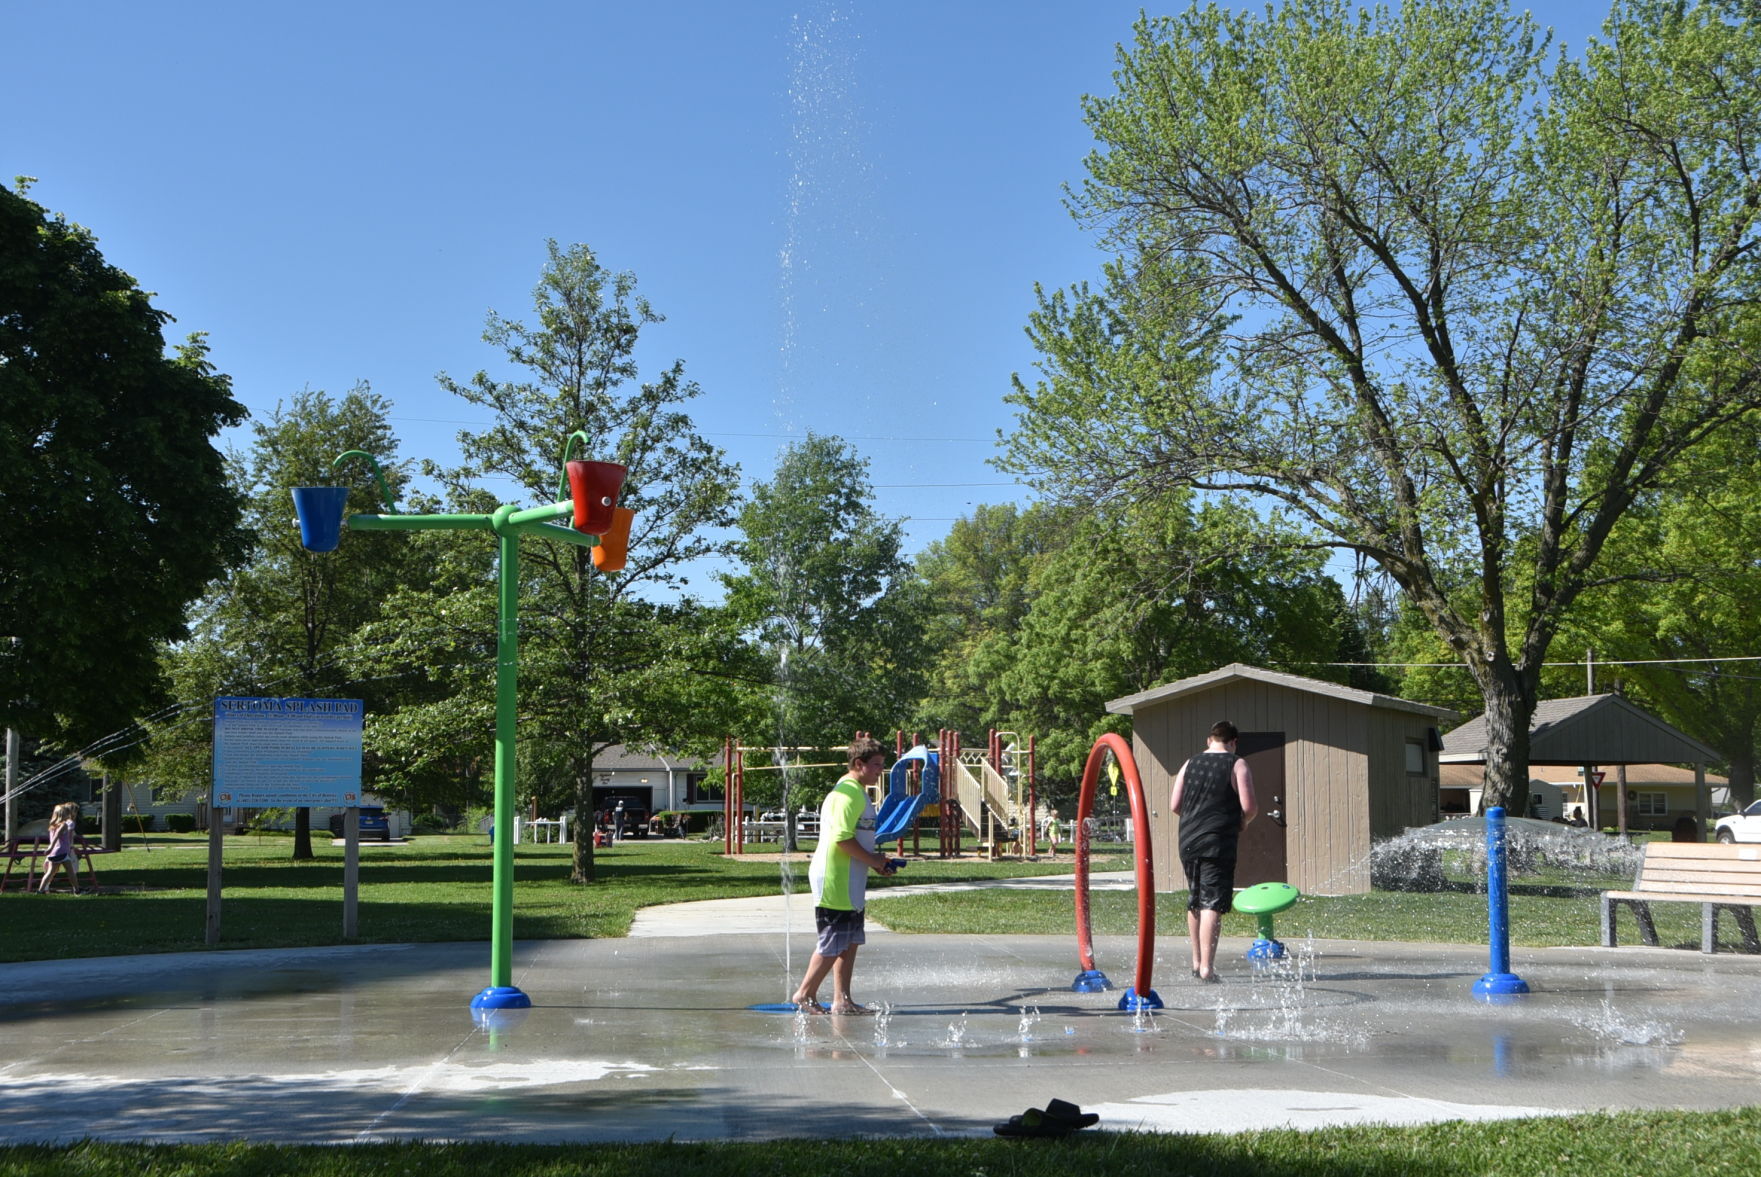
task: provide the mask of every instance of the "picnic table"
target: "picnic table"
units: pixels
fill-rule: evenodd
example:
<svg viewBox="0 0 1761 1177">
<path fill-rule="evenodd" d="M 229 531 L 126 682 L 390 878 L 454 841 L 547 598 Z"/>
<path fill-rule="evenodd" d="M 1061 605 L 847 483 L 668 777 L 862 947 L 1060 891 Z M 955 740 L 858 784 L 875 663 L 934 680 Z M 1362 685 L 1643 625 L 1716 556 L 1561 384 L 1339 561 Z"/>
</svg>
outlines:
<svg viewBox="0 0 1761 1177">
<path fill-rule="evenodd" d="M 39 877 L 40 864 L 48 847 L 49 839 L 47 834 L 16 837 L 8 841 L 5 846 L 6 868 L 0 879 L 0 892 L 4 892 L 9 886 L 14 870 L 21 861 L 26 861 L 25 890 L 33 889 Z M 72 849 L 77 864 L 82 858 L 90 879 L 90 887 L 95 890 L 100 885 L 91 859 L 96 855 L 111 852 L 88 841 L 83 834 L 75 834 Z"/>
</svg>

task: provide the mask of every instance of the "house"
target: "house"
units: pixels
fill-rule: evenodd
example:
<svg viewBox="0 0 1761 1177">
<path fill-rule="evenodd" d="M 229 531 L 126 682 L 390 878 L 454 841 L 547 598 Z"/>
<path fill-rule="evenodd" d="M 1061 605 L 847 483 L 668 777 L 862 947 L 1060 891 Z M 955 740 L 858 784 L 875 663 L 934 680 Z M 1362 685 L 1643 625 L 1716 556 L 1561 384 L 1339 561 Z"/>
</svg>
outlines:
<svg viewBox="0 0 1761 1177">
<path fill-rule="evenodd" d="M 1253 773 L 1261 816 L 1243 831 L 1236 874 L 1237 886 L 1282 880 L 1310 893 L 1361 893 L 1370 890 L 1369 854 L 1372 842 L 1438 820 L 1437 750 L 1442 746 L 1438 726 L 1458 718 L 1452 710 L 1329 682 L 1237 663 L 1107 703 L 1108 711 L 1133 717 L 1132 745 L 1150 812 L 1154 866 L 1158 890 L 1182 890 L 1185 881 L 1177 860 L 1178 818 L 1166 808 L 1174 777 L 1190 755 L 1203 750 L 1210 725 L 1226 718 L 1241 731 L 1238 749 Z"/>
<path fill-rule="evenodd" d="M 1529 778 L 1560 789 L 1563 807 L 1583 806 L 1587 822 L 1600 828 L 1669 829 L 1685 814 L 1696 818 L 1702 831 L 1708 826 L 1713 798 L 1705 765 L 1722 759 L 1716 751 L 1618 695 L 1604 694 L 1540 701 L 1530 724 Z M 1470 771 L 1450 774 L 1449 793 L 1439 801 L 1446 811 L 1471 812 L 1478 810 L 1479 777 L 1483 775 L 1488 738 L 1483 714 L 1446 733 L 1440 763 Z M 1627 780 L 1624 794 L 1619 785 L 1623 771 Z M 1587 772 L 1593 784 L 1586 790 L 1583 781 Z"/>
<path fill-rule="evenodd" d="M 667 811 L 699 811 L 721 813 L 722 789 L 706 790 L 703 783 L 708 775 L 708 766 L 701 761 L 673 754 L 635 749 L 620 744 L 611 746 L 596 755 L 593 764 L 594 781 L 593 794 L 595 809 L 610 811 L 622 800 L 626 809 L 654 814 Z"/>
<path fill-rule="evenodd" d="M 1639 830 L 1668 830 L 1683 813 L 1696 814 L 1698 802 L 1695 769 L 1674 764 L 1633 764 L 1624 766 L 1592 765 L 1592 772 L 1600 774 L 1599 803 L 1605 824 L 1613 826 L 1608 815 L 1618 815 L 1617 790 L 1622 767 L 1626 776 L 1628 828 Z M 1527 816 L 1548 820 L 1571 817 L 1576 807 L 1590 813 L 1583 789 L 1583 767 L 1535 766 L 1531 768 L 1530 795 Z M 1478 812 L 1485 768 L 1481 763 L 1442 764 L 1440 772 L 1440 807 L 1445 815 Z M 1703 775 L 1713 811 L 1730 808 L 1728 780 L 1707 772 Z"/>
</svg>

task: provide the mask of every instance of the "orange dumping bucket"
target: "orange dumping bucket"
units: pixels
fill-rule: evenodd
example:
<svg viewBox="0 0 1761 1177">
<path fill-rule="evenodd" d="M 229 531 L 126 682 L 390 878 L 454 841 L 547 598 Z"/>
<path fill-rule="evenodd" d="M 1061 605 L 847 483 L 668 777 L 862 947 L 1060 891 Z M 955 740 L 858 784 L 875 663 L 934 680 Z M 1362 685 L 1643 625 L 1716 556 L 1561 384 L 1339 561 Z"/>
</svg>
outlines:
<svg viewBox="0 0 1761 1177">
<path fill-rule="evenodd" d="M 580 460 L 573 460 L 565 464 L 574 508 L 574 527 L 585 534 L 600 535 L 613 526 L 613 511 L 627 472 L 625 466 L 615 463 Z"/>
<path fill-rule="evenodd" d="M 613 510 L 613 520 L 609 528 L 600 534 L 601 543 L 592 549 L 592 559 L 595 567 L 602 572 L 613 572 L 621 570 L 625 565 L 628 543 L 634 512 L 626 508 L 616 506 Z"/>
</svg>

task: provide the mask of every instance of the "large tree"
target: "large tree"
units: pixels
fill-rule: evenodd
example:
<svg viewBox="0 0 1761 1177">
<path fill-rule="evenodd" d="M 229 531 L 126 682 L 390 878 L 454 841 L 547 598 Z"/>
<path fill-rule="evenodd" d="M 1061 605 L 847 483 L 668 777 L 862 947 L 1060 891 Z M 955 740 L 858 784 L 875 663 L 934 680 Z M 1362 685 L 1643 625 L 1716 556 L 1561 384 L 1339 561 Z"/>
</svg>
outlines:
<svg viewBox="0 0 1761 1177">
<path fill-rule="evenodd" d="M 921 645 L 925 595 L 914 570 L 902 554 L 903 525 L 874 511 L 867 460 L 840 438 L 811 434 L 783 450 L 772 479 L 755 485 L 740 515 L 739 572 L 723 576 L 729 612 L 766 664 L 768 680 L 749 696 L 745 731 L 755 728 L 780 746 L 842 747 L 858 729 L 883 733 L 903 724 L 923 692 L 925 652 Z"/>
<path fill-rule="evenodd" d="M 1045 294 L 1031 327 L 1045 378 L 1013 393 L 1022 415 L 1009 460 L 1016 470 L 1102 498 L 1190 486 L 1277 503 L 1320 544 L 1354 552 L 1384 569 L 1473 676 L 1488 718 L 1488 802 L 1520 795 L 1543 659 L 1569 608 L 1604 572 L 1599 558 L 1616 521 L 1696 444 L 1761 401 L 1754 326 L 1761 280 L 1761 21 L 1751 4 L 1624 1 L 1580 57 L 1551 56 L 1531 20 L 1492 0 L 1427 0 L 1360 12 L 1335 0 L 1290 0 L 1259 15 L 1198 6 L 1178 17 L 1142 20 L 1119 58 L 1116 93 L 1084 104 L 1099 143 L 1072 207 L 1115 254 L 1101 288 Z"/>
<path fill-rule="evenodd" d="M 930 544 L 915 562 L 929 597 L 925 637 L 927 693 L 919 705 L 918 724 L 932 731 L 946 727 L 973 734 L 1002 723 L 991 690 L 1007 663 L 1009 646 L 1033 602 L 1042 568 L 1070 543 L 1081 513 L 1052 504 L 1035 503 L 1022 510 L 1011 504 L 977 506 L 972 515 L 955 520 L 946 537 Z"/>
<path fill-rule="evenodd" d="M 185 607 L 244 550 L 238 495 L 228 483 L 214 436 L 245 417 L 224 376 L 214 372 L 199 334 L 168 354 L 162 330 L 170 319 L 129 276 L 105 262 L 91 233 L 27 199 L 22 180 L 18 192 L 0 187 L 0 552 L 0 723 L 65 743 L 81 743 L 127 725 L 159 699 L 163 686 L 157 659 L 159 642 L 183 635 Z"/>
<path fill-rule="evenodd" d="M 483 339 L 500 350 L 519 378 L 505 379 L 481 370 L 469 379 L 440 378 L 445 390 L 494 415 L 491 428 L 459 434 L 465 465 L 441 473 L 453 507 L 477 512 L 512 499 L 533 505 L 557 500 L 565 437 L 582 430 L 590 440 L 589 458 L 619 462 L 628 468 L 620 503 L 636 512 L 625 568 L 598 572 L 584 547 L 523 538 L 520 553 L 520 768 L 524 794 L 556 808 L 571 803 L 582 819 L 593 811 L 593 758 L 610 745 L 711 748 L 721 733 L 726 630 L 687 589 L 691 566 L 726 552 L 738 489 L 738 469 L 698 433 L 685 407 L 702 392 L 678 360 L 643 381 L 635 355 L 642 330 L 665 321 L 637 291 L 634 274 L 607 270 L 585 244 L 561 248 L 553 241 L 533 298 L 535 325 L 490 313 Z M 460 555 L 434 584 L 387 602 L 389 620 L 371 630 L 370 663 L 384 669 L 420 666 L 449 689 L 442 699 L 404 710 L 379 747 L 401 749 L 412 765 L 432 755 L 456 756 L 459 737 L 473 728 L 487 752 L 493 698 L 495 582 Z M 593 879 L 592 822 L 577 821 L 573 879 Z M 465 532 L 437 541 L 462 553 L 466 544 L 491 553 L 488 536 Z"/>
</svg>

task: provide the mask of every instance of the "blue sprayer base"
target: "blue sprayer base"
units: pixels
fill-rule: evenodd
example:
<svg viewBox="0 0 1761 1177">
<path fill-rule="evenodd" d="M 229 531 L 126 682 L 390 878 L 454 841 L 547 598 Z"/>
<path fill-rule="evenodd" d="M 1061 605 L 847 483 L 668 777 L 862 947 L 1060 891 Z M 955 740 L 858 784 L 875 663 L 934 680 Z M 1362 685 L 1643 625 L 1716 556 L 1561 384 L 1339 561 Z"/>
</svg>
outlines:
<svg viewBox="0 0 1761 1177">
<path fill-rule="evenodd" d="M 1246 959 L 1253 961 L 1277 960 L 1285 958 L 1287 952 L 1282 942 L 1275 939 L 1260 938 L 1255 940 L 1246 953 Z"/>
<path fill-rule="evenodd" d="M 1148 1009 L 1164 1009 L 1164 1003 L 1157 993 L 1152 989 L 1140 998 L 1134 987 L 1128 989 L 1118 1002 L 1117 1008 L 1122 1011 L 1135 1012 Z"/>
<path fill-rule="evenodd" d="M 1519 977 L 1510 973 L 1489 972 L 1480 978 L 1473 986 L 1473 993 L 1476 998 L 1491 1003 L 1501 1003 L 1529 993 L 1529 985 Z"/>
<path fill-rule="evenodd" d="M 531 999 L 519 988 L 511 986 L 502 987 L 490 986 L 477 993 L 471 1000 L 470 1009 L 477 1010 L 519 1009 L 530 1008 L 532 1004 Z"/>
<path fill-rule="evenodd" d="M 1099 970 L 1085 970 L 1077 975 L 1072 984 L 1072 991 L 1085 993 L 1106 991 L 1112 987 L 1105 975 Z"/>
</svg>

